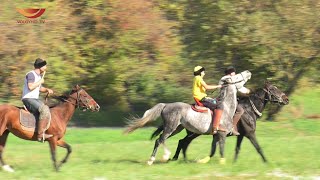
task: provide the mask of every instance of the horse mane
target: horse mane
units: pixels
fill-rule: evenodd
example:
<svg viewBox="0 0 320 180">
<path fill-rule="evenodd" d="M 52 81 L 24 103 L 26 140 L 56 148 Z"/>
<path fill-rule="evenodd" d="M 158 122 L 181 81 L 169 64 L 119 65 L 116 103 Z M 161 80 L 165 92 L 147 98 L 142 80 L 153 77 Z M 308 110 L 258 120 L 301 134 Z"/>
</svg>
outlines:
<svg viewBox="0 0 320 180">
<path fill-rule="evenodd" d="M 52 108 L 58 106 L 64 102 L 66 102 L 66 99 L 69 97 L 66 95 L 62 95 L 58 96 L 53 96 L 50 98 L 57 100 L 59 101 L 57 102 L 58 101 L 53 102 L 51 100 L 48 104 L 49 107 Z"/>
<path fill-rule="evenodd" d="M 56 96 L 57 95 L 49 96 L 53 99 L 59 100 L 57 101 L 59 102 L 54 102 L 52 103 L 53 102 L 48 103 L 48 106 L 51 108 L 58 106 L 64 102 L 66 102 L 66 101 L 70 96 L 72 94 L 78 91 L 76 90 L 78 89 L 72 89 L 70 93 L 68 95 L 64 95 Z"/>
<path fill-rule="evenodd" d="M 257 88 L 259 89 L 251 90 L 253 91 L 249 94 L 251 95 L 242 95 L 238 96 L 238 100 L 241 100 L 246 99 L 251 96 L 253 95 L 254 96 L 259 96 L 261 92 L 264 92 L 263 88 Z"/>
</svg>

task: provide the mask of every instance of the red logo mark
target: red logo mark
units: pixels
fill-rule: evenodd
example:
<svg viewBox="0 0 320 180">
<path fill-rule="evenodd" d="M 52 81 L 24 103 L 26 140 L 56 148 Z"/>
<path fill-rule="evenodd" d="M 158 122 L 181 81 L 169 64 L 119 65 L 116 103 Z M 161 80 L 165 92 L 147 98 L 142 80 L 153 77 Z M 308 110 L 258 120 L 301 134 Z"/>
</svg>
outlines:
<svg viewBox="0 0 320 180">
<path fill-rule="evenodd" d="M 44 8 L 38 9 L 29 8 L 25 9 L 17 9 L 19 8 L 15 9 L 21 14 L 26 17 L 29 18 L 36 18 L 41 16 L 45 11 L 45 9 Z"/>
</svg>

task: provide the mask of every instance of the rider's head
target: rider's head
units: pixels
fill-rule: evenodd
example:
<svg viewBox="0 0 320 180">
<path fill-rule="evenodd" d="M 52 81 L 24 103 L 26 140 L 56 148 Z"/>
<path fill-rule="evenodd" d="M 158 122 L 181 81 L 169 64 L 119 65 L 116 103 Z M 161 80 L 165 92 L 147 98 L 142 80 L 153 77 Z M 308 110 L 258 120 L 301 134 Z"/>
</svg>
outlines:
<svg viewBox="0 0 320 180">
<path fill-rule="evenodd" d="M 225 72 L 225 75 L 231 75 L 231 76 L 235 75 L 236 71 L 236 69 L 232 66 L 230 66 L 226 68 L 224 72 Z"/>
<path fill-rule="evenodd" d="M 204 76 L 204 74 L 205 68 L 204 68 L 201 66 L 196 66 L 194 69 L 194 76 L 199 76 L 197 75 Z"/>
<path fill-rule="evenodd" d="M 34 63 L 34 68 L 36 69 L 40 69 L 41 72 L 44 72 L 46 69 L 46 63 L 47 65 L 46 61 L 40 58 L 37 58 Z"/>
</svg>

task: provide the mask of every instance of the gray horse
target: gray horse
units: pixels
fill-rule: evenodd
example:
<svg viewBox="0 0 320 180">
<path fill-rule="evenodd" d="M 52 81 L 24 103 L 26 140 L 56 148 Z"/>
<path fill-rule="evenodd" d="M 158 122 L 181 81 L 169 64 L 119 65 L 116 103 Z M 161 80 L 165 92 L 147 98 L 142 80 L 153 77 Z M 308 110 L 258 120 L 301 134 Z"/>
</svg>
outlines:
<svg viewBox="0 0 320 180">
<path fill-rule="evenodd" d="M 262 88 L 260 88 L 254 92 L 253 92 L 247 97 L 242 97 L 238 102 L 244 109 L 245 111 L 240 120 L 238 124 L 238 129 L 241 135 L 237 136 L 237 141 L 234 159 L 234 163 L 237 160 L 239 153 L 243 137 L 247 137 L 260 155 L 263 161 L 267 162 L 263 152 L 257 140 L 256 135 L 256 120 L 262 116 L 262 112 L 265 108 L 267 103 L 269 102 L 273 104 L 284 105 L 289 104 L 289 100 L 286 94 L 276 87 L 267 81 Z M 214 155 L 216 150 L 216 147 L 219 143 L 220 151 L 220 163 L 225 163 L 224 154 L 224 146 L 226 137 L 230 135 L 223 132 L 219 132 L 213 136 L 212 146 L 210 155 L 198 161 L 200 163 L 207 163 L 210 159 Z M 175 154 L 172 160 L 177 160 L 179 156 L 181 149 L 185 160 L 186 160 L 186 152 L 188 147 L 192 140 L 200 136 L 200 134 L 196 134 L 187 130 L 187 134 L 184 138 L 179 140 L 179 143 Z M 160 134 L 163 128 L 162 124 L 152 135 L 152 139 L 153 138 Z"/>
<path fill-rule="evenodd" d="M 124 133 L 129 133 L 147 124 L 147 123 L 155 120 L 161 115 L 163 122 L 163 132 L 160 136 L 155 142 L 154 149 L 150 158 L 148 162 L 149 165 L 153 164 L 157 150 L 160 144 L 164 144 L 164 149 L 165 155 L 163 156 L 163 160 L 168 160 L 171 153 L 165 145 L 165 140 L 170 137 L 175 135 L 185 128 L 190 131 L 197 134 L 204 134 L 209 135 L 212 131 L 212 119 L 211 114 L 209 110 L 205 113 L 197 112 L 192 109 L 190 104 L 188 104 L 181 102 L 177 102 L 173 103 L 160 103 L 145 112 L 142 118 L 135 118 L 129 119 L 127 127 Z M 224 109 L 221 117 L 220 126 L 226 130 L 226 133 L 230 133 L 232 129 L 232 118 L 235 112 L 237 103 L 236 94 L 238 89 L 242 88 L 245 83 L 251 78 L 251 72 L 247 71 L 244 71 L 240 73 L 227 79 L 220 79 L 224 84 L 220 91 L 219 99 L 222 100 Z"/>
</svg>

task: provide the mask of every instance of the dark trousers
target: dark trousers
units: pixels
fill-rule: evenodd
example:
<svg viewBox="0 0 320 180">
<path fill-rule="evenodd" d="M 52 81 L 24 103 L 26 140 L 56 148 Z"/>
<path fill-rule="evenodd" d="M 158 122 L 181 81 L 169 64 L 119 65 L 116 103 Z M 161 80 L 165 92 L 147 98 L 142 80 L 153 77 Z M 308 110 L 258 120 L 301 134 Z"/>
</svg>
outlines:
<svg viewBox="0 0 320 180">
<path fill-rule="evenodd" d="M 236 107 L 236 111 L 235 114 L 241 117 L 241 116 L 244 112 L 244 110 L 242 106 L 238 103 Z"/>
<path fill-rule="evenodd" d="M 222 111 L 223 107 L 223 103 L 220 101 L 219 100 L 207 97 L 204 98 L 199 101 L 206 107 L 207 107 L 213 111 L 215 110 L 213 109 L 221 109 Z"/>
<path fill-rule="evenodd" d="M 22 99 L 23 104 L 25 105 L 28 110 L 29 111 L 34 114 L 39 114 L 39 108 L 44 105 L 44 103 L 38 99 L 30 98 L 24 98 L 26 99 Z"/>
</svg>

